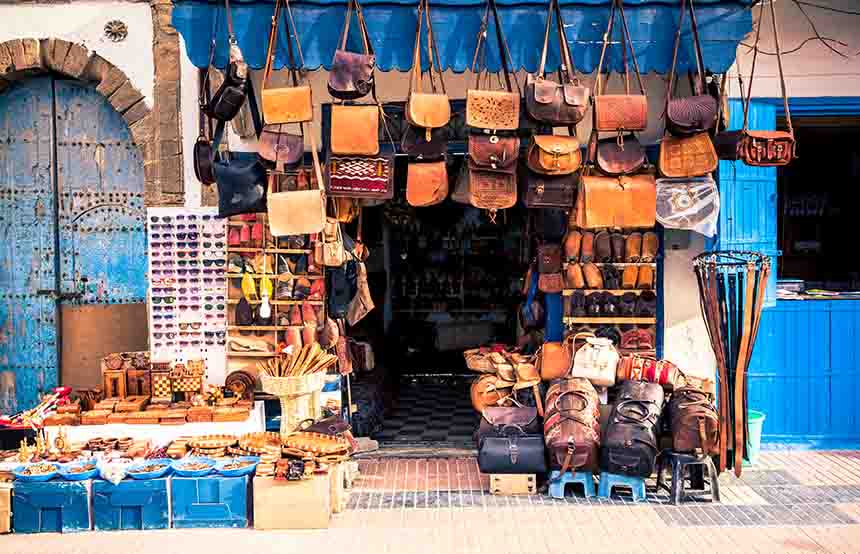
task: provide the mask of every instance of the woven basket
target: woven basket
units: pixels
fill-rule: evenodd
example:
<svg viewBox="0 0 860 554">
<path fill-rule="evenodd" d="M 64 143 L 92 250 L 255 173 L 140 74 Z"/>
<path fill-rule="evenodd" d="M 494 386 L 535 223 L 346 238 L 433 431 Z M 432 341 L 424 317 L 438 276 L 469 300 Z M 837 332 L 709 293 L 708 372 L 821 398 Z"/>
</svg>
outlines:
<svg viewBox="0 0 860 554">
<path fill-rule="evenodd" d="M 309 375 L 297 377 L 274 377 L 266 375 L 261 375 L 260 379 L 263 391 L 278 397 L 294 397 L 301 396 L 321 391 L 325 383 L 325 372 L 318 372 Z"/>
<path fill-rule="evenodd" d="M 318 372 L 310 375 L 299 377 L 273 377 L 262 374 L 260 378 L 263 391 L 278 397 L 281 404 L 280 434 L 285 435 L 296 430 L 301 422 L 307 419 L 319 419 L 322 415 L 322 409 L 320 395 L 325 383 L 326 372 Z"/>
</svg>

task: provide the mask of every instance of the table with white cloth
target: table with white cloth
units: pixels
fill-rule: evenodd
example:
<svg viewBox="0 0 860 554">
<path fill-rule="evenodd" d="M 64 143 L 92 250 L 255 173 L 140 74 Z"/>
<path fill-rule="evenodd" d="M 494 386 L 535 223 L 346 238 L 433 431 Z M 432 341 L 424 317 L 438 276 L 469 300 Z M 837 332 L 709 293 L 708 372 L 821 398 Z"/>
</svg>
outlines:
<svg viewBox="0 0 860 554">
<path fill-rule="evenodd" d="M 139 440 L 151 439 L 154 445 L 166 445 L 175 439 L 184 436 L 198 436 L 216 434 L 227 434 L 239 436 L 246 433 L 265 431 L 264 405 L 262 401 L 257 401 L 249 413 L 249 418 L 241 422 L 196 422 L 179 425 L 139 424 L 131 424 L 119 423 L 115 424 L 64 426 L 66 433 L 67 440 L 73 443 L 81 443 L 97 437 L 112 438 L 132 437 Z M 54 426 L 46 426 L 45 430 L 51 443 L 58 433 L 60 427 Z"/>
</svg>

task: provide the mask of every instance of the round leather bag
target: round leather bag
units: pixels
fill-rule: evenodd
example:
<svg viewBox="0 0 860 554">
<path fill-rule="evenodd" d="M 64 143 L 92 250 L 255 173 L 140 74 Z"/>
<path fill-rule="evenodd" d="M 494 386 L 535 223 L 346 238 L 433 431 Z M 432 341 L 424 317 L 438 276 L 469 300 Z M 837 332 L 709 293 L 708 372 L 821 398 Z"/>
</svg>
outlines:
<svg viewBox="0 0 860 554">
<path fill-rule="evenodd" d="M 482 376 L 472 384 L 470 394 L 472 406 L 478 413 L 482 413 L 487 406 L 498 406 L 500 401 L 510 395 L 510 389 L 514 383 L 503 381 L 493 374 L 487 374 Z"/>
</svg>

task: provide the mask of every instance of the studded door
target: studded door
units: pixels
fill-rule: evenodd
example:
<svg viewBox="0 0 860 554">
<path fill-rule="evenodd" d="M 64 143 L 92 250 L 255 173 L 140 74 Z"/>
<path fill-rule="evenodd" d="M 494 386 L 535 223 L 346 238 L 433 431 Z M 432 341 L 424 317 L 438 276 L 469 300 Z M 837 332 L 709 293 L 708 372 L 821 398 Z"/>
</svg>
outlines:
<svg viewBox="0 0 860 554">
<path fill-rule="evenodd" d="M 73 82 L 40 77 L 16 83 L 0 96 L 0 294 L 0 413 L 11 413 L 34 406 L 40 394 L 51 390 L 60 381 L 59 352 L 67 337 L 59 335 L 61 314 L 66 307 L 144 302 L 146 258 L 144 224 L 142 164 L 124 121 L 95 89 Z M 71 360 L 71 364 L 92 364 L 92 360 Z"/>
</svg>

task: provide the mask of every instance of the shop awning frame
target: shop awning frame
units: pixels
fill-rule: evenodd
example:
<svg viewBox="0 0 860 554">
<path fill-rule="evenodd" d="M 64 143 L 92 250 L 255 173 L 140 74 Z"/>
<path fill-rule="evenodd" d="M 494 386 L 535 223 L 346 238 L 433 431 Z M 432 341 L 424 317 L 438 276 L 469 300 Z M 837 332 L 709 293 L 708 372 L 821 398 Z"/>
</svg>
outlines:
<svg viewBox="0 0 860 554">
<path fill-rule="evenodd" d="M 416 0 L 365 0 L 362 4 L 380 71 L 407 71 L 411 68 L 417 5 Z M 640 68 L 644 72 L 666 73 L 670 64 L 679 8 L 679 0 L 625 0 L 625 9 Z M 724 72 L 734 63 L 737 44 L 752 30 L 751 0 L 697 0 L 696 7 L 705 64 L 712 72 Z M 433 22 L 443 68 L 459 73 L 469 70 L 482 14 L 483 0 L 436 0 L 431 3 Z M 226 21 L 223 1 L 177 0 L 173 12 L 173 23 L 184 39 L 188 55 L 195 67 L 207 67 L 213 30 L 217 33 L 214 64 L 223 68 L 227 59 Z M 329 68 L 343 22 L 346 6 L 345 0 L 302 0 L 291 3 L 299 32 L 306 69 Z M 548 2 L 532 0 L 497 0 L 515 68 L 535 72 L 539 61 Z M 610 0 L 561 0 L 566 26 L 566 33 L 578 72 L 589 73 L 596 69 L 609 12 Z M 231 5 L 238 42 L 248 63 L 255 69 L 264 67 L 268 34 L 274 3 L 270 0 L 232 0 Z M 679 58 L 679 71 L 694 67 L 688 17 Z M 286 34 L 281 25 L 281 45 L 274 66 L 281 69 L 286 63 Z M 621 70 L 620 48 L 610 48 L 610 62 L 613 70 Z M 491 50 L 487 63 L 492 71 L 499 70 L 499 59 Z M 551 48 L 547 70 L 554 70 L 559 62 Z M 359 45 L 350 43 L 358 51 Z"/>
</svg>

